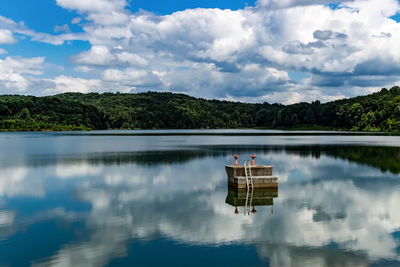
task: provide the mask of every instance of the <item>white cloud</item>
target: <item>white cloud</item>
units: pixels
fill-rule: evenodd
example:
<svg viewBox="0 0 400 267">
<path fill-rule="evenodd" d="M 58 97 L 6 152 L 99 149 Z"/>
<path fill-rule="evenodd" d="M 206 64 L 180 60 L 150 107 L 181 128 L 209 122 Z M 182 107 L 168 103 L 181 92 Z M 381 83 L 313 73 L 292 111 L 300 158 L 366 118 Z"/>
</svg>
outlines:
<svg viewBox="0 0 400 267">
<path fill-rule="evenodd" d="M 127 5 L 127 0 L 57 0 L 57 4 L 64 8 L 69 9 L 76 10 L 79 12 L 88 14 L 88 19 L 92 20 L 98 23 L 107 25 L 114 24 L 119 24 L 127 22 L 128 16 L 124 10 Z"/>
<path fill-rule="evenodd" d="M 68 24 L 63 24 L 65 25 L 58 25 L 54 26 L 54 32 L 69 32 L 71 31 Z"/>
<path fill-rule="evenodd" d="M 52 35 L 44 33 L 27 32 L 26 35 L 30 36 L 33 41 L 42 42 L 54 45 L 61 45 L 65 43 L 66 41 L 77 40 L 86 40 L 86 38 L 85 34 L 81 33 L 64 33 L 57 35 Z"/>
<path fill-rule="evenodd" d="M 76 10 L 83 12 L 99 12 L 108 11 L 123 10 L 127 4 L 128 3 L 124 0 L 57 0 L 57 4 L 64 8 Z"/>
<path fill-rule="evenodd" d="M 66 33 L 57 35 L 53 35 L 45 33 L 36 32 L 30 29 L 22 22 L 17 23 L 11 19 L 0 16 L 0 38 L 2 30 L 6 42 L 11 42 L 10 38 L 9 33 L 15 34 L 19 34 L 31 38 L 31 40 L 41 42 L 47 43 L 55 45 L 62 45 L 65 41 L 76 40 L 86 40 L 85 34 L 81 33 Z M 12 43 L 16 41 L 14 40 Z"/>
<path fill-rule="evenodd" d="M 288 8 L 298 6 L 321 5 L 336 4 L 337 4 L 341 2 L 345 2 L 350 0 L 339 1 L 337 0 L 257 0 L 257 5 L 259 6 L 276 9 L 277 8 Z"/>
<path fill-rule="evenodd" d="M 76 17 L 71 20 L 71 24 L 79 24 L 82 20 L 82 18 L 80 17 Z"/>
<path fill-rule="evenodd" d="M 93 69 L 87 66 L 78 66 L 74 68 L 75 71 L 87 73 L 93 71 Z"/>
<path fill-rule="evenodd" d="M 53 79 L 49 80 L 51 86 L 45 89 L 44 93 L 49 94 L 54 94 L 66 92 L 77 92 L 86 93 L 95 91 L 99 91 L 103 89 L 101 80 L 95 79 L 87 79 L 70 77 L 70 76 L 61 75 Z"/>
<path fill-rule="evenodd" d="M 116 54 L 116 56 L 119 62 L 124 63 L 135 66 L 143 67 L 148 65 L 148 61 L 144 58 L 136 54 L 126 52 L 123 52 Z"/>
<path fill-rule="evenodd" d="M 44 59 L 43 57 L 31 58 L 12 57 L 8 57 L 2 61 L 0 58 L 0 92 L 6 93 L 19 92 L 23 92 L 29 89 L 29 87 L 32 83 L 33 77 L 34 76 L 42 74 Z"/>
<path fill-rule="evenodd" d="M 13 36 L 12 32 L 10 30 L 4 29 L 0 29 L 0 44 L 11 44 L 16 42 L 15 38 Z"/>
<path fill-rule="evenodd" d="M 111 12 L 95 13 L 93 13 L 89 14 L 88 19 L 96 22 L 97 23 L 104 25 L 110 25 L 121 24 L 129 22 L 129 15 L 126 14 L 122 12 L 112 11 Z"/>
<path fill-rule="evenodd" d="M 100 79 L 92 79 L 76 78 L 64 75 L 61 75 L 54 78 L 42 78 L 41 75 L 45 72 L 45 57 L 30 58 L 14 57 L 7 57 L 3 60 L 0 59 L 0 93 L 12 94 L 17 92 L 21 93 L 36 94 L 55 94 L 65 92 L 84 92 L 103 91 L 111 87 L 110 85 L 104 84 Z M 90 68 L 83 66 L 77 70 L 80 71 L 90 71 Z"/>
<path fill-rule="evenodd" d="M 149 86 L 157 86 L 161 83 L 157 76 L 144 70 L 140 70 L 128 68 L 123 71 L 116 69 L 108 69 L 104 71 L 103 76 L 103 80 L 106 81 L 117 82 L 123 85 L 131 86 L 135 87 L 144 86 L 148 87 Z"/>
<path fill-rule="evenodd" d="M 106 66 L 111 63 L 114 59 L 114 56 L 106 46 L 93 46 L 89 51 L 81 53 L 81 54 L 75 56 L 74 59 L 76 63 L 81 64 L 88 64 L 93 65 Z"/>
</svg>

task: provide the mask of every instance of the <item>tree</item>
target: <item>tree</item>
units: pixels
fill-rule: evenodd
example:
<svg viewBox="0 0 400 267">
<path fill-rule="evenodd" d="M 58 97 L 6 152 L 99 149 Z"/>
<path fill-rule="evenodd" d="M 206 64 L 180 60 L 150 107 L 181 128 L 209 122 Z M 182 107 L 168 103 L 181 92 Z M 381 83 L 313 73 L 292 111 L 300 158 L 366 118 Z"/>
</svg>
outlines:
<svg viewBox="0 0 400 267">
<path fill-rule="evenodd" d="M 315 116 L 312 110 L 310 109 L 312 108 L 308 108 L 306 112 L 306 114 L 304 118 L 304 120 L 305 124 L 309 124 L 314 125 L 316 121 L 315 120 Z"/>
<path fill-rule="evenodd" d="M 28 109 L 27 108 L 23 108 L 19 113 L 19 116 L 20 118 L 25 120 L 26 119 L 30 118 L 30 113 Z"/>
</svg>

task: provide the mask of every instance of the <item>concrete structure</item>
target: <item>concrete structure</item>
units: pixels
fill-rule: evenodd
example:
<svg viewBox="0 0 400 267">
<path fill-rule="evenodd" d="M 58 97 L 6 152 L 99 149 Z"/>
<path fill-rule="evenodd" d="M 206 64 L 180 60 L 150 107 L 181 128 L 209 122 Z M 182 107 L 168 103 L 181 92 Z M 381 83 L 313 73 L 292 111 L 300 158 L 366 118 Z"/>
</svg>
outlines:
<svg viewBox="0 0 400 267">
<path fill-rule="evenodd" d="M 252 182 L 252 187 L 257 188 L 265 188 L 278 187 L 278 178 L 273 175 L 273 167 L 265 165 L 253 165 L 250 166 L 251 170 Z M 225 167 L 228 178 L 228 185 L 233 187 L 245 189 L 247 188 L 246 175 L 246 170 L 244 165 L 237 165 L 237 156 L 235 156 L 235 165 L 226 165 Z M 254 160 L 255 156 L 253 155 L 253 163 L 254 164 Z"/>
</svg>

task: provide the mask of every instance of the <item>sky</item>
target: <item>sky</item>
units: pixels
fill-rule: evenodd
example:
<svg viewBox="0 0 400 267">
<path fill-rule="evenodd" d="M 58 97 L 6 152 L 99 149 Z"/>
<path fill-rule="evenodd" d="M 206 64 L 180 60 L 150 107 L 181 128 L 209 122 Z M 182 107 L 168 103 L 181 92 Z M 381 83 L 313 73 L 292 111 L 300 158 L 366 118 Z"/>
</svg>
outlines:
<svg viewBox="0 0 400 267">
<path fill-rule="evenodd" d="M 400 83 L 400 4 L 398 0 L 351 0 L 343 1 L 317 0 L 180 0 L 174 1 L 144 0 L 0 0 L 0 94 L 51 95 L 66 92 L 125 92 L 164 91 L 182 93 L 197 97 L 251 102 L 290 103 L 319 100 L 323 102 L 375 92 L 384 87 L 389 88 Z"/>
</svg>

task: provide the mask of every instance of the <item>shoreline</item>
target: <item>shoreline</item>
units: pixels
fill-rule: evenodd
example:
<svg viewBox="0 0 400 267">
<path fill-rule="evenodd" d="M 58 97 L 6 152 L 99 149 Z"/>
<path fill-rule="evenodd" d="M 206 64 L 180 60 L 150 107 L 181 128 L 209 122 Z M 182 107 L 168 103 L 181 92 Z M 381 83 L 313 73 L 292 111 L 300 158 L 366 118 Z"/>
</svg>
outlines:
<svg viewBox="0 0 400 267">
<path fill-rule="evenodd" d="M 291 130 L 273 129 L 255 129 L 249 128 L 251 129 L 142 129 L 138 130 L 120 129 L 98 130 L 89 130 L 81 131 L 83 130 L 60 131 L 49 130 L 27 131 L 20 131 L 0 129 L 0 133 L 51 133 L 63 135 L 95 136 L 301 136 L 313 136 L 334 135 L 341 136 L 339 135 L 348 136 L 399 136 L 400 132 L 379 132 L 373 131 L 369 132 L 365 131 L 328 130 L 301 130 L 295 129 Z"/>
</svg>

